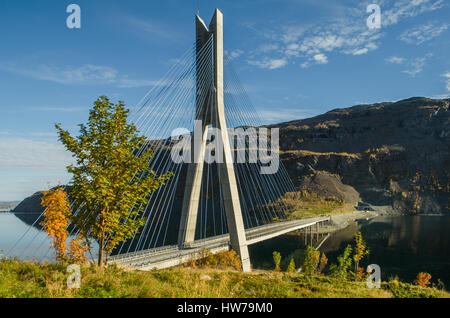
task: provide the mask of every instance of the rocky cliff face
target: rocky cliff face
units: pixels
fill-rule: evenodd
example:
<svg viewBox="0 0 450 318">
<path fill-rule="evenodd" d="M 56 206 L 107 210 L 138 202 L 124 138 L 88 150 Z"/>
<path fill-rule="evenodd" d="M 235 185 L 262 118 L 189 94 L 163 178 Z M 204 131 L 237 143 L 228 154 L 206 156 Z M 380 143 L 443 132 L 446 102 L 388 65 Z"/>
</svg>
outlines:
<svg viewBox="0 0 450 318">
<path fill-rule="evenodd" d="M 305 186 L 321 171 L 338 176 L 344 184 L 352 186 L 360 193 L 362 200 L 377 205 L 390 205 L 397 211 L 407 213 L 450 213 L 450 99 L 438 100 L 423 98 L 412 98 L 396 102 L 364 105 L 334 110 L 313 118 L 298 120 L 271 126 L 280 128 L 280 145 L 281 157 L 296 185 Z"/>
</svg>

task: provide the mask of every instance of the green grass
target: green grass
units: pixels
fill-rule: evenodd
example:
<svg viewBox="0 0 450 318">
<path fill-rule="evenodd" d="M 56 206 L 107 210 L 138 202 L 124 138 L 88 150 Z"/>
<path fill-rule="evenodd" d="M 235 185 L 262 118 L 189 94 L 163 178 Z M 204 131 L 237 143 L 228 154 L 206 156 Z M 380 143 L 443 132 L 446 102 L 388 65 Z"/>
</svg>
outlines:
<svg viewBox="0 0 450 318">
<path fill-rule="evenodd" d="M 287 216 L 289 220 L 302 219 L 323 216 L 333 215 L 346 213 L 354 210 L 352 204 L 347 204 L 335 197 L 322 197 L 317 194 L 304 191 L 297 192 L 289 192 L 283 197 L 283 201 L 287 208 Z"/>
<path fill-rule="evenodd" d="M 383 283 L 380 289 L 367 289 L 365 282 L 348 282 L 326 276 L 306 276 L 302 274 L 291 274 L 269 271 L 257 271 L 250 273 L 244 273 L 230 270 L 177 268 L 145 272 L 137 271 L 126 271 L 113 266 L 102 269 L 95 266 L 82 267 L 81 289 L 70 289 L 65 286 L 68 275 L 64 266 L 48 263 L 42 264 L 12 260 L 0 260 L 0 297 L 131 297 L 135 298 L 158 297 L 221 297 L 225 298 L 242 297 L 246 298 L 257 297 L 313 297 L 317 298 L 322 297 L 450 297 L 450 293 L 433 288 L 424 288 L 404 283 L 390 282 Z"/>
</svg>

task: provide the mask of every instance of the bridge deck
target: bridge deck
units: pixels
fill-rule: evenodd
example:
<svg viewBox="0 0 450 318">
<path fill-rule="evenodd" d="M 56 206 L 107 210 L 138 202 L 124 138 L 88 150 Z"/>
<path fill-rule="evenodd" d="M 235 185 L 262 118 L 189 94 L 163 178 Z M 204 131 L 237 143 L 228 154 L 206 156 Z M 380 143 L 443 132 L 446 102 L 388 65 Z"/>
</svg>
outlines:
<svg viewBox="0 0 450 318">
<path fill-rule="evenodd" d="M 228 233 L 223 235 L 217 236 L 195 241 L 182 249 L 175 245 L 166 246 L 153 249 L 112 256 L 109 261 L 116 264 L 141 270 L 150 270 L 155 268 L 160 269 L 169 267 L 179 265 L 190 260 L 199 258 L 202 249 L 207 249 L 213 253 L 229 250 L 230 246 L 230 238 Z M 249 245 L 273 238 L 292 231 L 312 226 L 319 223 L 329 221 L 329 217 L 318 217 L 308 219 L 279 222 L 260 226 L 252 228 L 246 230 L 247 244 Z"/>
</svg>

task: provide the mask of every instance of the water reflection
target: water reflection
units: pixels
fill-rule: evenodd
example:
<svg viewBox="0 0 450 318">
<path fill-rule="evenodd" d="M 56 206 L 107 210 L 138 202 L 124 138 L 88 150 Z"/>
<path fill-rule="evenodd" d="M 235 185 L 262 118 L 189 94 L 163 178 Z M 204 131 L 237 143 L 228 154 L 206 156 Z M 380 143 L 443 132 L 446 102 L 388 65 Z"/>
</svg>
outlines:
<svg viewBox="0 0 450 318">
<path fill-rule="evenodd" d="M 3 256 L 12 257 L 24 260 L 49 261 L 55 261 L 55 254 L 51 246 L 51 242 L 46 233 L 42 232 L 39 224 L 39 220 L 35 223 L 36 220 L 39 216 L 39 214 L 29 213 L 0 213 L 0 255 Z M 95 258 L 97 253 L 97 246 L 94 245 L 91 258 Z"/>
<path fill-rule="evenodd" d="M 346 245 L 352 243 L 354 232 L 361 231 L 364 238 L 370 250 L 366 263 L 375 263 L 381 266 L 383 279 L 387 279 L 392 276 L 398 275 L 401 279 L 412 282 L 419 271 L 427 272 L 431 274 L 435 283 L 439 277 L 450 288 L 450 217 L 424 216 L 399 216 L 397 217 L 378 217 L 368 221 L 361 221 L 344 230 L 334 233 L 326 243 L 322 246 L 321 250 L 329 255 L 329 258 L 335 260 L 338 254 L 342 253 Z"/>
<path fill-rule="evenodd" d="M 450 285 L 450 217 L 432 216 L 398 216 L 394 217 L 379 217 L 369 220 L 362 220 L 352 223 L 347 227 L 332 234 L 325 243 L 321 245 L 320 251 L 326 253 L 329 259 L 329 263 L 335 263 L 338 255 L 342 253 L 346 246 L 353 243 L 354 235 L 357 231 L 361 231 L 369 249 L 370 253 L 365 261 L 365 265 L 373 263 L 380 265 L 382 272 L 382 279 L 386 280 L 397 275 L 401 280 L 412 282 L 419 272 L 429 272 L 432 276 L 432 282 L 436 283 L 438 278 L 442 280 L 449 289 Z M 273 268 L 272 251 L 279 251 L 286 263 L 292 256 L 298 267 L 301 261 L 304 245 L 301 237 L 290 235 L 286 235 L 272 240 L 263 242 L 250 247 L 250 254 L 254 268 Z"/>
</svg>

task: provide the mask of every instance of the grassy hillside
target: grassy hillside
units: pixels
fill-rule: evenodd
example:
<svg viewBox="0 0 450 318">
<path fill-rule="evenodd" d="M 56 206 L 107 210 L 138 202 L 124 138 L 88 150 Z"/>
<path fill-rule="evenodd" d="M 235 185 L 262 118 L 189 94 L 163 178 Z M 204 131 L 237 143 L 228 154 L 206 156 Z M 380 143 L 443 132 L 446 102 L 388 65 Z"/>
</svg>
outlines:
<svg viewBox="0 0 450 318">
<path fill-rule="evenodd" d="M 383 282 L 381 289 L 367 289 L 365 282 L 348 282 L 325 276 L 306 276 L 302 274 L 291 274 L 269 271 L 256 271 L 252 273 L 245 273 L 228 270 L 176 268 L 146 272 L 132 271 L 127 271 L 114 267 L 101 269 L 94 266 L 82 268 L 82 281 L 80 289 L 67 289 L 66 284 L 67 277 L 66 268 L 60 265 L 4 260 L 0 260 L 0 297 L 134 297 L 142 298 L 147 297 L 221 297 L 225 298 L 242 297 L 272 297 L 276 298 L 293 297 L 368 297 L 372 298 L 409 297 L 450 297 L 450 293 L 433 288 L 424 288 L 396 281 Z"/>
<path fill-rule="evenodd" d="M 353 211 L 355 211 L 354 204 L 349 204 L 338 198 L 332 196 L 324 197 L 326 196 L 321 196 L 313 192 L 301 191 L 303 192 L 289 192 L 280 200 L 284 203 L 287 209 L 287 217 L 289 220 L 302 219 L 322 216 L 335 215 Z"/>
</svg>

